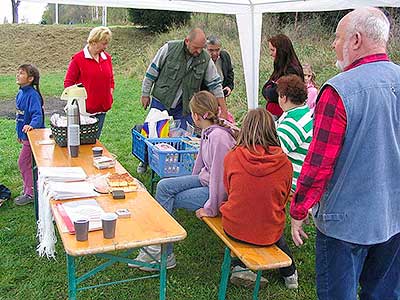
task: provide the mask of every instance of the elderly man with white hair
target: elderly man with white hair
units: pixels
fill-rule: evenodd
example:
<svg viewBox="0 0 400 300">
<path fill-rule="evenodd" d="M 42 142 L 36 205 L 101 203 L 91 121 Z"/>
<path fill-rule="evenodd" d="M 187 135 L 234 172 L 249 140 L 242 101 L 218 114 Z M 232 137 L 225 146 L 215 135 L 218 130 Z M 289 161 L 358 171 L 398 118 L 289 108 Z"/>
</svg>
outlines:
<svg viewBox="0 0 400 300">
<path fill-rule="evenodd" d="M 339 22 L 336 32 L 336 37 L 332 45 L 336 53 L 338 66 L 342 72 L 325 83 L 321 90 L 315 113 L 313 140 L 311 144 L 297 184 L 290 211 L 292 219 L 292 237 L 296 245 L 300 246 L 308 235 L 302 230 L 302 225 L 307 216 L 309 208 L 313 207 L 313 215 L 317 229 L 316 244 L 316 275 L 318 299 L 342 300 L 351 299 L 369 299 L 400 299 L 400 183 L 398 174 L 400 169 L 400 66 L 390 62 L 386 52 L 386 47 L 389 35 L 390 24 L 384 13 L 375 8 L 362 8 L 350 12 Z"/>
</svg>

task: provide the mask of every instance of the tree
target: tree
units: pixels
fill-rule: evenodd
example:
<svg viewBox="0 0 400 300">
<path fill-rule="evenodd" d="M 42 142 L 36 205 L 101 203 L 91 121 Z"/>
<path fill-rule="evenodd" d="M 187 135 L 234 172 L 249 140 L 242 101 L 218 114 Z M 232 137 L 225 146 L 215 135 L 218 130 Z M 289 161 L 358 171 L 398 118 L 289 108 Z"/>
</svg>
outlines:
<svg viewBox="0 0 400 300">
<path fill-rule="evenodd" d="M 134 23 L 138 25 L 142 25 L 146 27 L 151 31 L 156 32 L 160 32 L 167 31 L 170 26 L 174 25 L 181 25 L 186 23 L 191 17 L 191 12 L 184 12 L 161 10 L 154 10 L 132 9 L 128 9 L 129 13 L 130 20 Z"/>
<path fill-rule="evenodd" d="M 21 2 L 21 0 L 11 0 L 12 6 L 13 23 L 18 23 L 18 8 Z"/>
</svg>

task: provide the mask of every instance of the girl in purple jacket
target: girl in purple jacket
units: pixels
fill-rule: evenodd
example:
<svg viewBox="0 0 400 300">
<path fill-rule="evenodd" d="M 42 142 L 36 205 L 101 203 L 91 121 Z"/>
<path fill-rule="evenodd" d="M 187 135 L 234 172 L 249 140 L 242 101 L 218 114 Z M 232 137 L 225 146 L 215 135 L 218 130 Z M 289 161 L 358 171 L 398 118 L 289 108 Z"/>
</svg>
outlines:
<svg viewBox="0 0 400 300">
<path fill-rule="evenodd" d="M 218 103 L 214 95 L 206 91 L 200 91 L 193 96 L 190 102 L 190 107 L 194 123 L 202 129 L 200 149 L 191 175 L 161 179 L 157 186 L 156 199 L 171 215 L 178 208 L 182 208 L 196 212 L 196 216 L 200 218 L 204 216 L 216 216 L 219 212 L 219 208 L 222 202 L 226 200 L 227 196 L 224 188 L 223 179 L 223 164 L 224 158 L 227 153 L 235 144 L 234 133 L 230 127 L 225 127 L 218 117 Z M 136 259 L 143 262 L 156 263 L 160 258 L 161 249 L 159 245 L 142 248 Z M 176 264 L 175 258 L 173 252 L 172 244 L 167 245 L 167 268 L 173 268 Z M 152 269 L 141 267 L 141 270 L 148 271 Z M 140 267 L 137 265 L 131 264 L 130 267 Z"/>
</svg>

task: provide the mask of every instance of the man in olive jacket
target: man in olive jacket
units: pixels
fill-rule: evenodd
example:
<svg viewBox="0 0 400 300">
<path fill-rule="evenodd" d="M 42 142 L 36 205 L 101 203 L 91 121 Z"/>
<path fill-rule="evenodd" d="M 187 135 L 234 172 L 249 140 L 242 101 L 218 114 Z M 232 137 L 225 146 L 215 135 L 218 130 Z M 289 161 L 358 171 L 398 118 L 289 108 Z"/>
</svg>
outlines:
<svg viewBox="0 0 400 300">
<path fill-rule="evenodd" d="M 175 120 L 180 119 L 182 128 L 186 128 L 186 121 L 193 123 L 190 112 L 189 106 L 189 102 L 193 94 L 200 91 L 202 85 L 205 85 L 209 91 L 215 95 L 221 108 L 221 117 L 226 118 L 227 112 L 224 96 L 222 89 L 222 81 L 213 62 L 208 54 L 204 49 L 206 42 L 205 34 L 202 29 L 196 28 L 191 30 L 184 40 L 170 41 L 160 48 L 148 68 L 145 75 L 142 85 L 142 92 L 141 103 L 145 109 L 149 106 L 163 110 L 166 109 L 171 117 L 172 115 Z M 151 102 L 150 95 L 152 96 Z"/>
</svg>

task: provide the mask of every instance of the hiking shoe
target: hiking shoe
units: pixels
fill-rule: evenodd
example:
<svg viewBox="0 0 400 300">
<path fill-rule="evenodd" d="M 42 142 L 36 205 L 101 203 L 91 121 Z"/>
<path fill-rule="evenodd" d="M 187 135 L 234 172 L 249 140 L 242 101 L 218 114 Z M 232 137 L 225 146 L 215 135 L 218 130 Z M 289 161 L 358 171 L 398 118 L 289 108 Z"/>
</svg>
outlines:
<svg viewBox="0 0 400 300">
<path fill-rule="evenodd" d="M 230 278 L 230 282 L 235 285 L 238 286 L 250 287 L 254 287 L 257 278 L 257 274 L 252 271 L 247 269 L 240 266 L 236 266 L 232 269 L 232 273 Z M 266 286 L 267 280 L 266 278 L 262 277 L 261 276 L 260 283 L 260 287 L 262 287 Z"/>
<path fill-rule="evenodd" d="M 285 286 L 289 289 L 297 289 L 298 287 L 298 276 L 297 269 L 294 274 L 290 276 L 286 277 L 282 277 L 284 278 Z"/>
<path fill-rule="evenodd" d="M 146 172 L 147 170 L 147 164 L 146 164 L 142 162 L 140 162 L 137 168 L 137 173 L 142 174 Z"/>
<path fill-rule="evenodd" d="M 14 203 L 19 206 L 22 206 L 31 203 L 33 203 L 34 200 L 32 196 L 28 195 L 22 195 L 20 196 L 19 196 L 14 199 Z"/>
</svg>

